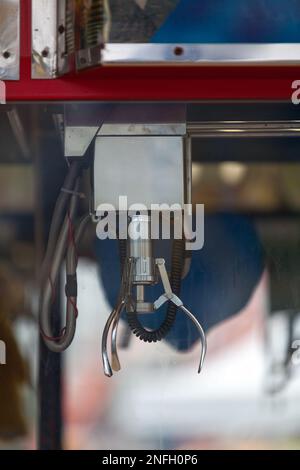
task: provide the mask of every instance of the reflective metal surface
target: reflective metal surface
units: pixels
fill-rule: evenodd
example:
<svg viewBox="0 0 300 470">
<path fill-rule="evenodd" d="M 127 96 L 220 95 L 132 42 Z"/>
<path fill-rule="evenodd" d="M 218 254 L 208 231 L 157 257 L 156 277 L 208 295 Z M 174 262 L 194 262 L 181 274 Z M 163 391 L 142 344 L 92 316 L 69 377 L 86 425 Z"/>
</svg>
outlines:
<svg viewBox="0 0 300 470">
<path fill-rule="evenodd" d="M 110 28 L 110 15 L 109 0 L 91 0 L 88 2 L 84 1 L 76 2 L 81 4 L 76 6 L 76 24 L 75 29 L 76 33 L 76 45 L 79 45 L 76 51 L 76 68 L 79 70 L 91 67 L 100 64 L 102 60 L 102 52 L 104 45 L 108 40 Z"/>
<path fill-rule="evenodd" d="M 96 135 L 98 131 L 99 127 L 93 126 L 69 126 L 65 128 L 64 151 L 66 157 L 82 157 L 85 153 L 93 139 Z"/>
<path fill-rule="evenodd" d="M 200 373 L 202 369 L 207 350 L 207 342 L 206 335 L 200 323 L 197 319 L 183 304 L 180 298 L 173 293 L 165 265 L 165 259 L 156 259 L 156 264 L 158 268 L 163 286 L 165 292 L 154 302 L 154 306 L 155 310 L 159 309 L 163 304 L 169 301 L 173 303 L 183 311 L 194 324 L 198 330 L 200 338 L 201 344 L 201 349 L 200 360 L 198 368 L 198 373 Z"/>
<path fill-rule="evenodd" d="M 19 80 L 20 47 L 20 0 L 1 0 L 0 3 L 0 80 Z"/>
<path fill-rule="evenodd" d="M 137 44 L 107 43 L 102 53 L 102 59 L 103 63 L 110 64 L 124 63 L 128 64 L 143 63 L 147 64 L 172 63 L 198 64 L 209 65 L 232 64 L 283 64 L 300 64 L 300 44 L 296 43 L 287 43 L 269 44 L 265 43 L 257 44 L 231 44 L 227 43 L 221 44 L 155 44 L 145 43 Z"/>
<path fill-rule="evenodd" d="M 165 135 L 187 135 L 191 138 L 199 139 L 197 138 L 235 137 L 239 138 L 246 137 L 300 137 L 300 120 L 272 121 L 265 121 L 208 121 L 180 123 L 164 124 L 103 124 L 100 128 L 95 126 L 66 126 L 65 131 L 65 156 L 83 156 L 95 136 L 135 136 L 150 135 L 154 136 Z M 188 137 L 185 141 L 185 153 L 187 165 L 186 171 L 189 185 L 191 171 L 190 164 L 191 142 Z"/>
<path fill-rule="evenodd" d="M 151 284 L 155 282 L 155 274 L 152 249 L 151 236 L 151 218 L 147 215 L 133 215 L 131 219 L 131 228 L 134 234 L 136 232 L 142 234 L 138 239 L 134 238 L 130 238 L 129 243 L 129 250 L 130 258 L 136 259 L 135 260 L 132 279 L 133 284 L 142 285 Z"/>
<path fill-rule="evenodd" d="M 202 12 L 197 10 L 195 18 L 189 18 L 190 29 L 194 31 L 193 41 L 189 42 L 182 34 L 183 24 L 177 27 L 175 36 L 156 36 L 158 26 L 165 28 L 168 15 L 163 15 L 158 4 L 155 8 L 149 4 L 137 3 L 132 11 L 124 4 L 124 13 L 119 17 L 120 6 L 115 2 L 110 3 L 106 0 L 94 0 L 90 2 L 79 2 L 75 4 L 68 0 L 32 0 L 32 33 L 33 39 L 32 62 L 32 78 L 54 78 L 69 71 L 69 53 L 75 52 L 77 71 L 102 64 L 166 64 L 166 63 L 199 65 L 246 64 L 250 65 L 269 64 L 298 64 L 300 55 L 300 42 L 297 42 L 297 36 L 282 36 L 274 35 L 269 38 L 270 42 L 264 42 L 264 36 L 258 36 L 255 43 L 252 37 L 240 35 L 238 43 L 235 36 L 231 43 L 231 36 L 213 37 L 198 37 L 196 33 L 201 29 Z M 155 27 L 144 37 L 143 33 L 150 15 L 158 16 Z M 172 10 L 176 7 L 177 1 L 173 4 L 160 7 Z M 280 32 L 279 24 L 275 30 Z M 155 9 L 150 14 L 150 7 Z M 17 3 L 12 1 L 3 3 Z"/>
<path fill-rule="evenodd" d="M 68 61 L 68 56 L 66 52 L 66 0 L 32 0 L 32 78 L 47 79 L 55 78 L 65 73 L 69 70 Z"/>
<path fill-rule="evenodd" d="M 112 205 L 118 210 L 125 210 L 119 205 L 124 202 L 118 196 L 126 196 L 128 207 L 137 203 L 142 204 L 150 210 L 153 204 L 178 204 L 182 206 L 184 202 L 184 161 L 183 140 L 182 136 L 129 136 L 101 136 L 96 138 L 95 145 L 94 170 L 94 181 L 93 185 L 94 195 L 93 207 L 95 211 L 104 202 Z"/>
<path fill-rule="evenodd" d="M 195 138 L 220 137 L 266 137 L 270 136 L 277 137 L 300 137 L 300 120 L 294 120 L 292 121 L 217 121 L 192 123 L 188 124 L 187 129 L 190 136 Z"/>
<path fill-rule="evenodd" d="M 113 135 L 117 136 L 126 135 L 128 136 L 131 135 L 186 135 L 186 123 L 150 123 L 138 124 L 134 123 L 130 124 L 112 124 L 104 123 L 99 130 L 98 135 L 107 136 Z"/>
</svg>

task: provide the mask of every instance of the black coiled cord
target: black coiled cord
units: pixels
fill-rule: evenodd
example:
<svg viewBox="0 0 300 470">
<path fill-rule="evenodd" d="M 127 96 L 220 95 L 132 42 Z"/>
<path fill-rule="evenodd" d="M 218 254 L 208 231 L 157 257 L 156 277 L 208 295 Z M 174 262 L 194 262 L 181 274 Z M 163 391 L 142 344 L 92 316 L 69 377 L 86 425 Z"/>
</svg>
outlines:
<svg viewBox="0 0 300 470">
<path fill-rule="evenodd" d="M 127 317 L 128 323 L 134 335 L 138 337 L 142 341 L 150 343 L 160 341 L 166 336 L 172 327 L 176 318 L 177 306 L 169 301 L 166 316 L 162 324 L 156 330 L 150 331 L 143 327 L 139 320 L 136 312 L 127 312 Z M 182 240 L 174 240 L 172 247 L 172 258 L 171 277 L 170 282 L 173 293 L 178 296 L 180 295 L 181 285 L 181 280 L 183 269 L 185 254 L 185 242 L 183 238 Z M 127 246 L 125 240 L 120 240 L 120 255 L 121 265 L 123 268 L 127 253 Z"/>
</svg>

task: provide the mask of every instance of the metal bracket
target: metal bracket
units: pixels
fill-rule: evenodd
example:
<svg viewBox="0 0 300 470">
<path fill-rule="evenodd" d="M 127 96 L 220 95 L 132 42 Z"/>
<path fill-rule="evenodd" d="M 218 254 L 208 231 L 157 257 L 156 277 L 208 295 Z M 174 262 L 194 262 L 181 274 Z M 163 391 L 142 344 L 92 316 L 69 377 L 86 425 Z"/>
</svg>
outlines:
<svg viewBox="0 0 300 470">
<path fill-rule="evenodd" d="M 76 126 L 74 127 L 66 127 L 65 130 L 64 149 L 65 157 L 83 157 L 98 131 L 99 127 L 91 126 L 92 127 L 82 126 Z"/>
<path fill-rule="evenodd" d="M 83 0 L 41 0 L 32 0 L 32 78 L 41 79 L 52 79 L 68 73 L 70 69 L 70 57 L 75 55 L 76 67 L 79 70 L 101 64 L 104 45 L 108 38 L 110 19 L 109 5 L 108 0 L 95 0 L 87 2 Z"/>
<path fill-rule="evenodd" d="M 20 66 L 20 0 L 1 0 L 0 5 L 0 80 L 18 80 L 20 74 L 19 70 Z"/>
<path fill-rule="evenodd" d="M 76 44 L 80 44 L 80 49 L 76 51 L 76 66 L 77 70 L 80 70 L 102 64 L 102 52 L 104 49 L 105 43 L 108 41 L 111 21 L 110 16 L 109 0 L 95 0 L 91 2 L 82 2 L 80 19 L 76 20 L 80 23 L 81 28 L 76 28 Z"/>
<path fill-rule="evenodd" d="M 66 48 L 66 34 L 67 26 L 66 22 L 67 10 L 67 0 L 32 0 L 32 79 L 52 79 L 62 75 L 69 71 L 69 59 Z M 71 25 L 71 30 L 74 28 Z"/>
</svg>

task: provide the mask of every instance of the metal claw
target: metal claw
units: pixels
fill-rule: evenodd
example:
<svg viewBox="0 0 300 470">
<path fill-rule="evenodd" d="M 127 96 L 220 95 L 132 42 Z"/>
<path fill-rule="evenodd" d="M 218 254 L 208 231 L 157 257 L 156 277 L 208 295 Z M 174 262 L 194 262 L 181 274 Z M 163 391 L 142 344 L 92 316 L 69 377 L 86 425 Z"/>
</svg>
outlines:
<svg viewBox="0 0 300 470">
<path fill-rule="evenodd" d="M 114 319 L 116 311 L 116 309 L 114 309 L 111 313 L 106 323 L 103 331 L 102 340 L 102 357 L 104 373 L 107 377 L 111 377 L 113 374 L 112 370 L 108 356 L 107 349 L 107 340 L 110 328 L 111 325 Z"/>
<path fill-rule="evenodd" d="M 124 268 L 124 274 L 122 277 L 122 284 L 121 291 L 120 295 L 122 296 L 114 318 L 113 323 L 111 337 L 111 349 L 112 367 L 114 371 L 120 371 L 121 367 L 117 351 L 117 337 L 118 327 L 121 315 L 125 305 L 129 304 L 132 301 L 131 296 L 131 283 L 132 275 L 134 260 L 131 258 L 129 258 Z"/>
<path fill-rule="evenodd" d="M 207 342 L 205 333 L 200 323 L 196 318 L 183 304 L 180 298 L 178 297 L 172 292 L 169 280 L 165 266 L 165 263 L 163 259 L 157 259 L 156 261 L 160 274 L 165 291 L 154 303 L 155 310 L 159 309 L 163 304 L 169 301 L 173 303 L 184 312 L 195 325 L 199 332 L 201 343 L 201 352 L 200 361 L 198 369 L 198 373 L 200 373 L 203 365 L 207 349 Z"/>
<path fill-rule="evenodd" d="M 116 334 L 119 317 L 125 303 L 123 298 L 119 304 L 118 304 L 117 308 L 113 309 L 106 323 L 103 331 L 102 340 L 102 356 L 103 366 L 104 372 L 107 377 L 111 377 L 113 374 L 112 369 L 116 371 L 120 370 L 120 363 L 118 357 L 116 346 L 116 337 L 114 343 L 112 335 L 112 366 L 111 366 L 108 355 L 107 348 L 107 342 L 110 329 L 111 325 L 114 324 L 115 330 L 113 330 L 113 334 L 117 335 Z"/>
<path fill-rule="evenodd" d="M 179 306 L 179 307 L 190 319 L 194 323 L 198 330 L 200 335 L 201 343 L 202 346 L 201 351 L 200 361 L 198 369 L 198 374 L 201 372 L 206 354 L 207 348 L 207 342 L 205 333 L 200 323 L 192 313 L 183 305 Z"/>
<path fill-rule="evenodd" d="M 113 371 L 120 371 L 121 367 L 117 351 L 117 336 L 119 321 L 124 307 L 129 300 L 130 302 L 131 284 L 131 280 L 133 265 L 133 259 L 129 258 L 127 263 L 125 263 L 122 279 L 119 301 L 117 306 L 111 313 L 107 321 L 103 332 L 102 341 L 102 357 L 104 372 L 106 376 L 110 377 L 113 375 Z M 107 351 L 107 343 L 109 332 L 112 325 L 111 336 L 111 363 L 110 363 Z"/>
<path fill-rule="evenodd" d="M 117 372 L 121 369 L 120 361 L 119 360 L 117 350 L 117 337 L 118 327 L 122 311 L 123 311 L 125 304 L 125 299 L 122 299 L 116 310 L 114 317 L 113 322 L 111 337 L 111 355 L 112 369 Z"/>
</svg>

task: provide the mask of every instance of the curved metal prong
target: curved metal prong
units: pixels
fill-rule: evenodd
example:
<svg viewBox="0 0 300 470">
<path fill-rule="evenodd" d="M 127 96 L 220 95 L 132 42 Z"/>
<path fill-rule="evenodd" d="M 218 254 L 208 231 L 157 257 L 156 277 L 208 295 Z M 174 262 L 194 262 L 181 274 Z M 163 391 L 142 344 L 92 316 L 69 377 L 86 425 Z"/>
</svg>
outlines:
<svg viewBox="0 0 300 470">
<path fill-rule="evenodd" d="M 106 376 L 111 377 L 113 374 L 112 370 L 117 371 L 121 369 L 117 351 L 117 338 L 118 326 L 122 312 L 126 303 L 130 301 L 131 291 L 131 279 L 134 260 L 133 258 L 129 258 L 124 264 L 119 302 L 116 308 L 111 313 L 104 327 L 102 338 L 102 359 L 104 372 Z M 111 326 L 112 324 L 111 339 L 111 365 L 110 363 L 107 351 L 107 341 Z"/>
<path fill-rule="evenodd" d="M 200 361 L 198 369 L 198 373 L 200 373 L 203 365 L 207 349 L 207 345 L 206 336 L 204 331 L 201 325 L 197 319 L 183 304 L 180 298 L 173 293 L 168 276 L 165 265 L 165 259 L 156 259 L 156 264 L 158 268 L 165 292 L 154 302 L 154 306 L 155 310 L 161 307 L 165 302 L 170 301 L 183 311 L 195 325 L 199 331 L 201 342 L 201 352 Z"/>
<path fill-rule="evenodd" d="M 116 314 L 116 309 L 113 309 L 106 323 L 103 331 L 102 340 L 102 356 L 103 366 L 104 372 L 106 376 L 111 377 L 113 374 L 112 370 L 108 356 L 107 349 L 107 340 L 110 328 Z"/>
<path fill-rule="evenodd" d="M 125 304 L 125 300 L 123 299 L 119 304 L 115 312 L 114 318 L 113 319 L 113 323 L 111 337 L 111 353 L 112 369 L 115 371 L 119 371 L 121 368 L 120 362 L 118 357 L 117 348 L 117 337 L 118 327 L 122 311 L 123 311 Z"/>
<path fill-rule="evenodd" d="M 126 304 L 131 302 L 131 282 L 133 266 L 134 262 L 133 258 L 129 258 L 125 264 L 122 278 L 122 296 L 121 300 L 118 305 L 114 316 L 111 337 L 111 349 L 112 367 L 114 371 L 120 371 L 121 367 L 117 351 L 117 337 L 118 327 L 121 315 L 124 308 Z"/>
<path fill-rule="evenodd" d="M 205 333 L 201 325 L 194 315 L 183 305 L 178 306 L 190 319 L 194 323 L 198 330 L 200 335 L 201 343 L 202 347 L 201 348 L 201 352 L 200 361 L 198 369 L 198 373 L 200 373 L 203 365 L 207 349 L 207 342 Z"/>
</svg>

